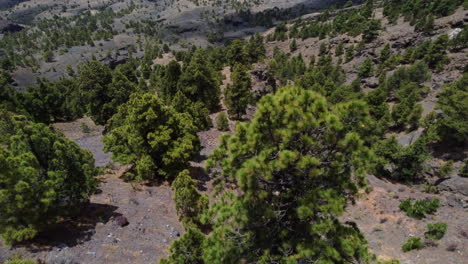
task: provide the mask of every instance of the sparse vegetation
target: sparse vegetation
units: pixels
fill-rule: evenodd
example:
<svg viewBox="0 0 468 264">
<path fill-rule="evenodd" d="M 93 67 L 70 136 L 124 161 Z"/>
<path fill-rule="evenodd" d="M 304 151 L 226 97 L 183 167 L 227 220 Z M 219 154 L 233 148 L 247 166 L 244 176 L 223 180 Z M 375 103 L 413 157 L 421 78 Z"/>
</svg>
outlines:
<svg viewBox="0 0 468 264">
<path fill-rule="evenodd" d="M 458 192 L 465 180 L 456 176 L 468 177 L 468 160 L 463 161 L 468 134 L 466 125 L 467 67 L 465 63 L 468 29 L 463 20 L 467 0 L 421 0 L 349 1 L 310 15 L 311 5 L 284 1 L 276 7 L 270 0 L 224 1 L 201 0 L 179 1 L 85 1 L 53 3 L 45 0 L 38 3 L 30 1 L 5 10 L 0 2 L 0 217 L 1 252 L 15 254 L 19 249 L 4 250 L 7 244 L 23 243 L 29 257 L 45 256 L 43 246 L 31 253 L 29 240 L 35 238 L 60 249 L 83 243 L 90 252 L 73 255 L 76 249 L 51 251 L 45 262 L 51 264 L 68 264 L 91 261 L 121 262 L 156 261 L 164 254 L 170 253 L 161 264 L 256 263 L 365 263 L 396 264 L 400 261 L 370 254 L 376 237 L 383 243 L 381 249 L 400 247 L 405 252 L 426 247 L 431 249 L 404 256 L 411 262 L 421 258 L 460 261 L 462 255 L 448 252 L 460 250 L 458 245 L 444 239 L 448 226 L 459 226 L 463 205 L 446 196 L 448 192 Z M 412 237 L 403 246 L 386 237 L 390 233 L 402 239 L 397 230 L 409 220 L 420 229 L 427 222 L 406 219 L 410 218 L 431 220 L 424 238 Z M 393 217 L 380 203 L 394 204 L 406 198 L 399 206 L 402 212 Z M 455 214 L 445 223 L 434 221 L 440 205 L 444 214 Z M 33 264 L 44 262 L 11 257 L 7 264 Z M 108 254 L 117 248 L 108 241 L 129 247 L 121 254 Z M 63 230 L 70 232 L 61 244 L 54 240 Z M 93 245 L 104 244 L 109 252 L 94 252 Z M 121 236 L 131 228 L 140 241 L 136 244 L 133 236 Z M 95 154 L 96 162 L 90 153 L 64 137 L 69 137 Z M 150 253 L 136 250 L 135 245 L 155 249 Z M 364 202 L 354 203 L 365 195 L 363 191 L 373 192 Z M 109 156 L 99 150 L 101 136 Z M 344 213 L 358 223 L 340 221 Z M 428 195 L 439 199 L 414 200 Z M 159 237 L 166 227 L 170 236 Z M 237 121 L 230 132 L 230 120 Z M 457 236 L 468 237 L 462 229 Z M 329 5 L 329 1 L 317 1 L 322 5 Z M 363 224 L 372 227 L 359 230 Z M 378 217 L 365 217 L 375 212 Z"/>
<path fill-rule="evenodd" d="M 428 224 L 427 227 L 428 231 L 425 234 L 425 238 L 433 240 L 440 240 L 444 235 L 447 229 L 447 225 L 448 224 L 439 222 L 440 223 Z"/>
<path fill-rule="evenodd" d="M 226 112 L 221 112 L 217 117 L 216 121 L 217 127 L 217 129 L 221 131 L 229 131 L 229 124 L 227 116 L 225 113 Z"/>
<path fill-rule="evenodd" d="M 404 211 L 407 215 L 414 218 L 419 219 L 425 218 L 427 214 L 434 214 L 438 209 L 440 205 L 440 201 L 438 199 L 434 199 L 429 201 L 425 200 L 418 200 L 413 203 L 412 204 L 411 200 L 406 200 L 402 202 L 399 206 L 400 210 Z"/>
<path fill-rule="evenodd" d="M 402 245 L 402 248 L 403 252 L 407 252 L 413 250 L 421 249 L 425 246 L 424 245 L 421 241 L 421 238 L 413 237 L 411 239 L 410 237 L 406 243 Z"/>
</svg>

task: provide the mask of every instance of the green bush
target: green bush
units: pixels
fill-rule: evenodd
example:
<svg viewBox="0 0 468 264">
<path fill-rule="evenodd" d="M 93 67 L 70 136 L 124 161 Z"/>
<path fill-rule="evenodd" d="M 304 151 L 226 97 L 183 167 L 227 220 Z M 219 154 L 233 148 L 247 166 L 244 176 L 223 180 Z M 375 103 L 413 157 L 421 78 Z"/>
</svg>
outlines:
<svg viewBox="0 0 468 264">
<path fill-rule="evenodd" d="M 227 115 L 226 116 L 225 112 L 221 112 L 217 117 L 216 121 L 217 127 L 218 130 L 223 131 L 228 131 L 229 129 L 229 125 Z"/>
<path fill-rule="evenodd" d="M 373 63 L 371 59 L 369 58 L 367 58 L 361 65 L 359 69 L 359 75 L 361 78 L 365 78 L 370 77 L 373 75 Z"/>
<path fill-rule="evenodd" d="M 440 205 L 440 201 L 438 199 L 434 199 L 430 201 L 423 200 L 419 200 L 413 203 L 409 199 L 404 201 L 399 205 L 400 210 L 404 211 L 409 216 L 413 218 L 420 219 L 424 218 L 427 214 L 433 214 L 436 212 Z"/>
<path fill-rule="evenodd" d="M 434 240 L 438 240 L 442 238 L 444 235 L 447 229 L 447 225 L 446 223 L 438 222 L 439 223 L 429 224 L 427 226 L 428 230 L 425 234 L 425 238 Z"/>
<path fill-rule="evenodd" d="M 450 160 L 440 167 L 438 171 L 438 175 L 441 179 L 442 178 L 450 177 L 450 175 L 453 171 L 453 163 L 455 163 L 451 160 Z"/>
<path fill-rule="evenodd" d="M 468 159 L 465 159 L 464 164 L 465 165 L 462 165 L 460 169 L 460 173 L 459 173 L 461 177 L 468 177 Z"/>
<path fill-rule="evenodd" d="M 80 125 L 82 132 L 86 134 L 90 133 L 91 129 L 90 128 L 86 123 L 82 122 Z"/>
<path fill-rule="evenodd" d="M 403 252 L 407 252 L 416 249 L 421 249 L 424 247 L 423 243 L 422 243 L 420 238 L 413 237 L 409 239 L 408 239 L 407 243 L 403 244 L 402 247 Z"/>
<path fill-rule="evenodd" d="M 21 259 L 16 257 L 14 258 L 13 258 L 3 263 L 6 264 L 37 264 L 37 262 L 35 260 L 31 259 Z"/>
</svg>

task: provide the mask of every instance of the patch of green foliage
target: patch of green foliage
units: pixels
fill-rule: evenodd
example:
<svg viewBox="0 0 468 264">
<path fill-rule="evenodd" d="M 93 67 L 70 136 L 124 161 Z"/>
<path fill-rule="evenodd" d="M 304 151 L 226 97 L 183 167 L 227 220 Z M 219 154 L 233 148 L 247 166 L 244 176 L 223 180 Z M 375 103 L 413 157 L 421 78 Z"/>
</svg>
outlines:
<svg viewBox="0 0 468 264">
<path fill-rule="evenodd" d="M 428 230 L 425 234 L 425 238 L 435 240 L 440 240 L 445 234 L 447 230 L 447 225 L 446 223 L 438 222 L 439 223 L 429 224 L 427 226 Z"/>
<path fill-rule="evenodd" d="M 122 164 L 133 164 L 133 172 L 126 175 L 131 179 L 142 180 L 173 179 L 183 170 L 188 167 L 188 162 L 193 159 L 200 150 L 200 144 L 196 133 L 197 129 L 193 124 L 189 115 L 184 113 L 178 113 L 170 106 L 164 105 L 158 97 L 151 93 L 138 93 L 132 95 L 127 103 L 120 106 L 117 113 L 108 122 L 109 133 L 102 139 L 105 144 L 104 151 L 111 151 L 113 160 Z"/>
<path fill-rule="evenodd" d="M 199 223 L 199 216 L 208 206 L 208 196 L 199 194 L 197 190 L 197 182 L 190 177 L 188 169 L 179 173 L 172 184 L 172 188 L 174 191 L 174 197 L 175 205 L 178 216 L 182 219 L 185 224 L 194 223 Z"/>
<path fill-rule="evenodd" d="M 45 125 L 31 122 L 24 117 L 2 112 L 0 120 L 0 131 L 3 135 L 0 150 L 0 234 L 5 242 L 9 244 L 34 238 L 44 227 L 55 222 L 60 218 L 76 213 L 80 206 L 87 202 L 90 194 L 95 190 L 96 184 L 94 177 L 97 171 L 94 166 L 94 160 L 91 153 L 82 149 L 72 141 L 57 134 Z"/>
<path fill-rule="evenodd" d="M 402 248 L 403 252 L 408 252 L 412 250 L 418 249 L 422 249 L 424 246 L 421 240 L 421 238 L 413 237 L 409 239 L 408 240 L 406 243 L 402 245 Z"/>
<path fill-rule="evenodd" d="M 232 81 L 232 85 L 228 85 L 225 90 L 225 102 L 228 109 L 228 114 L 234 119 L 240 120 L 246 112 L 248 104 L 252 101 L 251 88 L 251 76 L 247 71 L 246 67 L 240 64 L 236 64 L 233 69 L 231 77 Z"/>
<path fill-rule="evenodd" d="M 415 201 L 413 204 L 410 199 L 403 201 L 399 206 L 400 210 L 404 211 L 407 215 L 413 218 L 420 219 L 425 218 L 427 214 L 433 214 L 438 210 L 440 203 L 439 199 L 434 199 L 429 201 L 425 200 L 421 200 Z"/>
<path fill-rule="evenodd" d="M 226 112 L 222 112 L 217 116 L 216 120 L 216 124 L 217 124 L 216 128 L 221 131 L 229 131 L 229 124 L 227 116 L 225 113 Z"/>
<path fill-rule="evenodd" d="M 453 170 L 453 166 L 454 162 L 451 160 L 449 161 L 448 161 L 441 166 L 438 171 L 438 176 L 442 178 L 450 177 L 454 169 Z"/>
<path fill-rule="evenodd" d="M 395 22 L 400 15 L 404 16 L 405 20 L 410 21 L 411 25 L 415 25 L 417 29 L 423 30 L 427 27 L 428 19 L 431 19 L 431 16 L 440 17 L 451 15 L 457 8 L 463 4 L 464 0 L 427 0 L 423 1 L 415 0 L 385 0 L 384 5 L 384 15 L 388 17 L 391 22 Z"/>
</svg>

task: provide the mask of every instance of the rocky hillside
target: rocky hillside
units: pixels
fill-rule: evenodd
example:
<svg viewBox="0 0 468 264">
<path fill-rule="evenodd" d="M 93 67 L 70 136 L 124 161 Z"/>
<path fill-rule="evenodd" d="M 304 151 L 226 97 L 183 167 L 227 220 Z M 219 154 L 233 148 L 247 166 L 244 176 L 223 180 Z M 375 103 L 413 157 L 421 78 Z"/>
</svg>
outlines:
<svg viewBox="0 0 468 264">
<path fill-rule="evenodd" d="M 0 263 L 12 264 L 157 263 L 167 264 L 256 263 L 378 263 L 383 264 L 466 263 L 468 248 L 468 119 L 468 3 L 462 0 L 317 1 L 313 0 L 220 1 L 216 0 L 64 0 L 5 1 L 0 8 Z"/>
</svg>

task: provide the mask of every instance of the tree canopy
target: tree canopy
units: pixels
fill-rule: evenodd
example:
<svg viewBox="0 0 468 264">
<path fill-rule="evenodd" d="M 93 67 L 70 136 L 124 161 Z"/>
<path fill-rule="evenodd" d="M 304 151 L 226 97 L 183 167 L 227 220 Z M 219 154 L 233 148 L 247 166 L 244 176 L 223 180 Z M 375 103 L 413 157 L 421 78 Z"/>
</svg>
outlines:
<svg viewBox="0 0 468 264">
<path fill-rule="evenodd" d="M 0 133 L 10 135 L 3 138 L 0 149 L 0 235 L 8 244 L 33 238 L 47 225 L 56 222 L 59 216 L 63 217 L 75 212 L 84 203 L 88 201 L 88 197 L 96 188 L 94 160 L 90 152 L 83 150 L 73 142 L 57 134 L 46 126 L 28 121 L 25 117 L 3 112 L 0 121 Z"/>
<path fill-rule="evenodd" d="M 203 244 L 203 263 L 229 263 L 274 261 L 286 263 L 319 262 L 319 263 L 365 261 L 369 258 L 365 239 L 352 223 L 341 224 L 337 217 L 343 213 L 348 199 L 352 200 L 360 188 L 365 186 L 364 171 L 372 157 L 370 150 L 364 145 L 362 129 L 371 123 L 365 103 L 355 101 L 330 107 L 324 97 L 314 92 L 295 87 L 284 87 L 275 94 L 266 96 L 259 102 L 257 111 L 252 122 L 238 125 L 235 134 L 223 136 L 220 146 L 211 155 L 209 163 L 211 168 L 221 167 L 218 177 L 220 189 L 226 189 L 232 182 L 238 187 L 239 193 L 227 192 L 210 208 L 207 219 L 213 226 L 213 230 Z"/>
<path fill-rule="evenodd" d="M 188 162 L 196 156 L 200 149 L 200 144 L 196 134 L 197 130 L 188 114 L 176 112 L 171 106 L 164 105 L 158 97 L 151 93 L 136 93 L 131 96 L 128 102 L 120 106 L 117 113 L 109 120 L 108 125 L 109 133 L 103 139 L 105 146 L 105 151 L 111 151 L 113 160 L 122 164 L 132 164 L 134 174 L 130 174 L 129 178 L 140 180 L 167 179 L 173 178 L 181 171 L 188 166 Z"/>
</svg>

